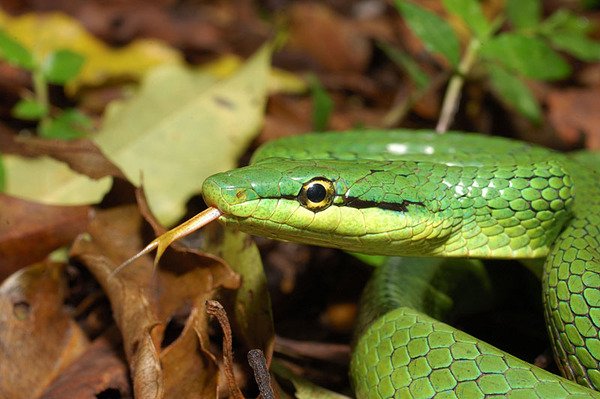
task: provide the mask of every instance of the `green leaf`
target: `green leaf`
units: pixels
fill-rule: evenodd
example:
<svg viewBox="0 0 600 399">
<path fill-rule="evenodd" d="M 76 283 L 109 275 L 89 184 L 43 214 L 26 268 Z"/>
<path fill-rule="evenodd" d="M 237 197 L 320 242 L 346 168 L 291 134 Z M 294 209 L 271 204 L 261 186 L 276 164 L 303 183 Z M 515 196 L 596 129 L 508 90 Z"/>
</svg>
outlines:
<svg viewBox="0 0 600 399">
<path fill-rule="evenodd" d="M 17 103 L 11 110 L 13 117 L 24 120 L 38 120 L 42 118 L 47 115 L 48 111 L 46 105 L 34 99 L 20 99 Z"/>
<path fill-rule="evenodd" d="M 448 11 L 461 17 L 461 18 L 479 40 L 485 40 L 491 31 L 491 27 L 481 8 L 480 3 L 476 0 L 443 0 L 443 4 Z"/>
<path fill-rule="evenodd" d="M 595 61 L 600 59 L 600 42 L 590 39 L 586 36 L 593 28 L 591 23 L 586 19 L 578 16 L 566 10 L 559 10 L 543 22 L 539 30 L 542 35 L 555 47 L 585 61 Z"/>
<path fill-rule="evenodd" d="M 540 0 L 507 0 L 506 7 L 506 13 L 508 18 L 516 29 L 528 29 L 535 28 L 540 22 L 542 12 Z"/>
<path fill-rule="evenodd" d="M 482 57 L 503 64 L 508 68 L 516 71 L 525 76 L 536 79 L 545 80 L 553 80 L 565 78 L 571 73 L 571 69 L 568 63 L 556 52 L 541 40 L 536 38 L 514 33 L 506 33 L 495 37 L 486 42 L 482 47 L 481 52 Z"/>
<path fill-rule="evenodd" d="M 93 139 L 107 157 L 123 171 L 131 182 L 139 186 L 141 173 L 150 208 L 163 224 L 171 224 L 182 216 L 189 198 L 200 190 L 202 181 L 210 175 L 236 167 L 238 159 L 256 134 L 262 123 L 267 93 L 270 64 L 271 46 L 267 45 L 234 74 L 218 82 L 212 74 L 195 72 L 178 65 L 167 65 L 156 68 L 146 75 L 137 94 L 126 101 L 113 104 L 107 109 L 102 129 Z"/>
<path fill-rule="evenodd" d="M 379 267 L 383 265 L 383 264 L 387 262 L 387 256 L 377 255 L 371 255 L 355 252 L 349 252 L 349 254 L 355 257 L 364 263 L 370 266 L 375 267 Z"/>
<path fill-rule="evenodd" d="M 380 42 L 378 45 L 390 59 L 407 73 L 419 89 L 425 89 L 429 84 L 430 80 L 426 73 L 423 72 L 420 67 L 412 58 L 395 48 L 384 42 Z"/>
<path fill-rule="evenodd" d="M 552 35 L 548 38 L 555 47 L 568 53 L 579 59 L 586 61 L 596 61 L 600 60 L 600 42 L 590 39 L 585 36 L 576 33 L 570 34 L 564 32 L 558 35 Z"/>
<path fill-rule="evenodd" d="M 588 19 L 580 17 L 565 9 L 560 9 L 541 23 L 539 30 L 541 33 L 548 37 L 565 33 L 573 34 L 577 33 L 583 35 L 590 33 L 594 28 Z"/>
<path fill-rule="evenodd" d="M 460 48 L 459 41 L 454 31 L 446 21 L 437 15 L 413 3 L 403 0 L 395 0 L 395 4 L 400 13 L 402 14 L 411 30 L 421 39 L 428 50 L 442 55 L 454 66 L 458 66 L 460 55 Z"/>
<path fill-rule="evenodd" d="M 492 88 L 499 98 L 508 105 L 513 107 L 519 112 L 535 123 L 540 123 L 542 116 L 538 102 L 524 82 L 512 73 L 499 66 L 490 64 L 488 68 L 489 75 Z"/>
<path fill-rule="evenodd" d="M 85 62 L 85 58 L 80 54 L 70 50 L 62 49 L 53 52 L 45 59 L 42 67 L 42 71 L 48 82 L 55 84 L 63 85 L 78 75 Z"/>
<path fill-rule="evenodd" d="M 329 121 L 334 105 L 333 101 L 316 76 L 312 75 L 309 78 L 309 84 L 311 89 L 312 99 L 312 117 L 313 129 L 316 131 L 323 131 L 327 129 Z"/>
<path fill-rule="evenodd" d="M 288 380 L 292 382 L 296 390 L 294 397 L 298 399 L 352 399 L 349 397 L 338 393 L 317 385 L 293 373 L 285 363 L 277 359 L 273 359 L 270 370 L 281 379 Z"/>
<path fill-rule="evenodd" d="M 84 114 L 74 109 L 66 110 L 56 118 L 46 120 L 41 124 L 39 133 L 42 137 L 54 139 L 70 140 L 79 138 L 88 133 L 92 126 L 91 120 Z"/>
<path fill-rule="evenodd" d="M 12 64 L 28 70 L 32 70 L 35 64 L 31 53 L 17 41 L 10 36 L 4 31 L 0 29 L 0 58 L 1 58 Z"/>
<path fill-rule="evenodd" d="M 271 359 L 274 340 L 274 329 L 268 285 L 264 271 L 260 253 L 254 241 L 246 234 L 217 224 L 213 228 L 207 229 L 200 249 L 209 253 L 215 254 L 222 258 L 241 278 L 241 286 L 234 291 L 229 293 L 234 300 L 235 304 L 234 308 L 235 318 L 231 320 L 240 337 L 248 348 L 257 348 L 262 350 L 267 358 Z"/>
</svg>

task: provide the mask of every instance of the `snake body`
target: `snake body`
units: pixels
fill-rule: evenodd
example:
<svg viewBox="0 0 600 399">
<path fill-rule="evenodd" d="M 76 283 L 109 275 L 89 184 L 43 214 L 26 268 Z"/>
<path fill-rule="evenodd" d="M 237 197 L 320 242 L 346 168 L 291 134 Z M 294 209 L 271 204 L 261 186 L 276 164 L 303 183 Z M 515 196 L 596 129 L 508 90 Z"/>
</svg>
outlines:
<svg viewBox="0 0 600 399">
<path fill-rule="evenodd" d="M 600 166 L 592 155 L 570 156 L 517 141 L 456 132 L 439 135 L 430 131 L 395 130 L 313 134 L 291 137 L 267 143 L 254 156 L 250 166 L 212 176 L 202 184 L 205 202 L 223 212 L 220 221 L 252 234 L 370 254 L 447 258 L 545 258 L 542 287 L 546 321 L 557 361 L 565 378 L 558 377 L 503 352 L 431 317 L 437 315 L 420 305 L 428 290 L 411 295 L 395 282 L 403 280 L 396 265 L 378 269 L 365 295 L 370 314 L 368 325 L 363 326 L 352 356 L 351 377 L 358 398 L 482 398 L 496 395 L 523 398 L 600 397 L 600 335 Z"/>
</svg>

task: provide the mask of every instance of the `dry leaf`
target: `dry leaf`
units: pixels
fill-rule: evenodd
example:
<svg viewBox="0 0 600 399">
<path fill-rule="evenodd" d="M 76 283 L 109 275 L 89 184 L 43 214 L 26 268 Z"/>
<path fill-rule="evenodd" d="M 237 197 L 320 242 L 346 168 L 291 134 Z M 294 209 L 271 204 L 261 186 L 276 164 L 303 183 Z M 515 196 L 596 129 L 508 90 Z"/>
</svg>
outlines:
<svg viewBox="0 0 600 399">
<path fill-rule="evenodd" d="M 64 141 L 66 140 L 59 140 L 43 139 L 35 137 L 20 136 L 14 135 L 0 126 L 0 147 L 4 153 L 8 153 L 15 154 L 27 157 L 37 157 L 45 155 L 50 156 L 67 164 L 71 169 L 94 179 L 98 179 L 107 176 L 119 177 L 124 178 L 122 172 L 104 156 L 100 150 L 96 147 L 92 141 L 85 139 Z"/>
<path fill-rule="evenodd" d="M 122 354 L 115 346 L 115 342 L 121 342 L 115 336 L 115 328 L 110 333 L 97 339 L 93 343 L 81 356 L 62 372 L 60 376 L 54 381 L 41 397 L 41 399 L 61 399 L 66 398 L 89 399 L 96 399 L 113 390 L 117 391 L 120 398 L 130 397 L 130 387 L 127 366 Z"/>
<path fill-rule="evenodd" d="M 580 142 L 584 136 L 587 149 L 600 150 L 600 86 L 590 88 L 580 89 L 556 90 L 551 92 L 547 98 L 550 119 L 555 128 L 564 141 L 573 146 Z"/>
<path fill-rule="evenodd" d="M 54 379 L 72 362 L 83 353 L 88 345 L 87 339 L 76 323 L 69 317 L 63 305 L 65 285 L 62 274 L 63 265 L 52 263 L 41 263 L 21 270 L 10 276 L 0 287 L 0 377 L 0 398 L 27 399 L 37 398 L 49 384 Z"/>
<path fill-rule="evenodd" d="M 49 252 L 72 241 L 80 232 L 84 231 L 91 216 L 91 209 L 87 206 L 64 207 L 39 204 L 0 194 L 0 281 L 19 268 L 44 259 Z"/>
<path fill-rule="evenodd" d="M 216 396 L 216 366 L 211 356 L 197 350 L 200 344 L 196 336 L 198 332 L 207 337 L 205 318 L 199 306 L 221 286 L 234 286 L 238 278 L 231 272 L 223 271 L 224 265 L 213 258 L 202 257 L 192 253 L 179 254 L 169 251 L 163 259 L 161 269 L 156 275 L 150 257 L 144 257 L 111 278 L 113 269 L 142 247 L 138 234 L 142 219 L 133 205 L 100 212 L 91 224 L 88 232 L 91 238 L 80 237 L 73 246 L 72 255 L 82 260 L 92 272 L 109 297 L 116 322 L 123 335 L 125 353 L 129 361 L 136 398 L 156 398 L 169 397 L 173 390 L 177 391 L 180 398 L 197 397 L 195 392 L 212 392 Z M 163 351 L 161 347 L 167 322 L 188 311 L 191 315 L 182 334 Z M 190 357 L 182 367 L 170 367 L 170 355 L 179 358 L 183 352 Z M 197 386 L 201 381 L 209 386 Z"/>
<path fill-rule="evenodd" d="M 361 72 L 365 70 L 371 57 L 372 49 L 370 43 L 364 34 L 355 28 L 353 24 L 324 5 L 317 3 L 295 3 L 289 11 L 290 17 L 290 47 L 306 52 L 321 66 L 327 70 L 339 72 L 346 71 Z"/>
</svg>

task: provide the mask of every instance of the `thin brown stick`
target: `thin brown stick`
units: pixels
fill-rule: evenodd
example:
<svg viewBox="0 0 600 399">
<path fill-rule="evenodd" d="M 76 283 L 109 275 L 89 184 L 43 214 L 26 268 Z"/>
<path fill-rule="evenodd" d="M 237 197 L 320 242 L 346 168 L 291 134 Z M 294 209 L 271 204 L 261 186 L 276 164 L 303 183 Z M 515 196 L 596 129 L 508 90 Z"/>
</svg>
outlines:
<svg viewBox="0 0 600 399">
<path fill-rule="evenodd" d="M 232 336 L 231 329 L 227 315 L 222 305 L 218 301 L 208 300 L 206 303 L 206 312 L 217 319 L 223 332 L 223 371 L 226 377 L 227 382 L 230 394 L 234 399 L 245 399 L 236 382 L 233 367 L 233 361 Z"/>
</svg>

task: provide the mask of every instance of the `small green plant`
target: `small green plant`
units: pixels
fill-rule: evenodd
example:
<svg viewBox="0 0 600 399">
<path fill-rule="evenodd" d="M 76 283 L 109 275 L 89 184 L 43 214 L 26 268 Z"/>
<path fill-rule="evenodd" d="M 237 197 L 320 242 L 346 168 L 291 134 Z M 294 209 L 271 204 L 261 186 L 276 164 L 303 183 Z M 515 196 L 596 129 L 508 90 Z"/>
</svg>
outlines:
<svg viewBox="0 0 600 399">
<path fill-rule="evenodd" d="M 322 131 L 326 130 L 333 110 L 334 104 L 332 99 L 323 86 L 316 75 L 308 75 L 308 81 L 311 92 L 312 102 L 313 100 L 312 109 L 312 118 L 313 130 L 318 131 Z"/>
<path fill-rule="evenodd" d="M 600 44 L 587 37 L 592 27 L 588 21 L 564 9 L 559 10 L 543 20 L 540 0 L 507 0 L 504 13 L 491 22 L 486 18 L 478 0 L 443 0 L 443 5 L 449 13 L 461 19 L 468 28 L 471 35 L 469 43 L 461 56 L 459 40 L 454 30 L 443 18 L 407 0 L 395 0 L 396 7 L 405 19 L 409 27 L 423 42 L 428 50 L 445 58 L 455 71 L 449 83 L 437 131 L 445 131 L 450 123 L 464 79 L 476 65 L 487 77 L 492 90 L 500 100 L 512 107 L 535 123 L 541 122 L 541 112 L 539 104 L 524 81 L 530 79 L 549 81 L 567 78 L 572 72 L 569 64 L 558 51 L 564 52 L 583 61 L 600 61 Z M 397 60 L 418 83 L 422 86 L 422 74 L 414 74 L 414 68 L 406 68 L 407 60 Z"/>
<path fill-rule="evenodd" d="M 27 93 L 19 100 L 12 110 L 13 116 L 17 119 L 38 121 L 38 134 L 45 138 L 73 139 L 83 136 L 91 127 L 91 121 L 87 116 L 75 109 L 55 110 L 51 108 L 48 93 L 48 84 L 64 85 L 78 75 L 85 62 L 84 57 L 77 53 L 67 49 L 57 49 L 41 59 L 37 59 L 30 51 L 4 31 L 0 30 L 0 58 L 13 65 L 31 72 L 33 85 L 33 93 Z"/>
</svg>

